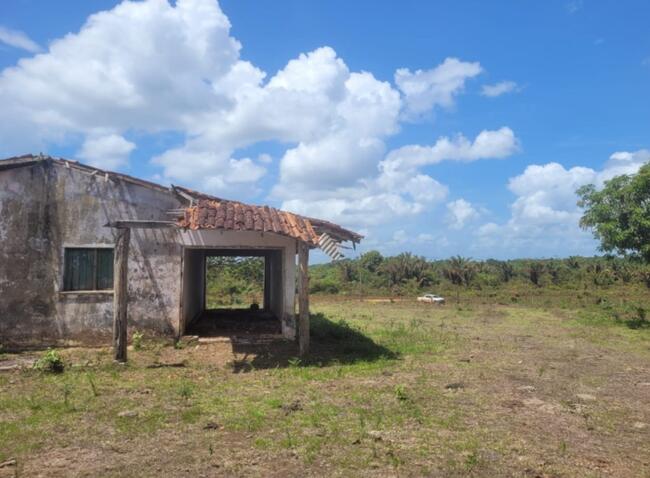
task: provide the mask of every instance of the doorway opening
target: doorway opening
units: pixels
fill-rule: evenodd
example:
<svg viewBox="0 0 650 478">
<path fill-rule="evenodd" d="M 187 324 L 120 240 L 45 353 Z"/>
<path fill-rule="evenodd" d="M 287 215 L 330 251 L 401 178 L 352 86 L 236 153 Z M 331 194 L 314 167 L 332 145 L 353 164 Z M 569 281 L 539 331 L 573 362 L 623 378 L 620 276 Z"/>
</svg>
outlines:
<svg viewBox="0 0 650 478">
<path fill-rule="evenodd" d="M 257 310 L 264 308 L 265 265 L 265 256 L 224 256 L 206 255 L 205 279 L 206 289 L 205 306 L 206 310 L 221 309 L 229 309 L 238 310 L 242 309 Z"/>
<path fill-rule="evenodd" d="M 264 249 L 221 249 L 187 248 L 184 253 L 183 298 L 183 318 L 185 334 L 206 337 L 262 335 L 281 335 L 281 325 L 279 319 L 282 315 L 283 291 L 282 250 Z"/>
</svg>

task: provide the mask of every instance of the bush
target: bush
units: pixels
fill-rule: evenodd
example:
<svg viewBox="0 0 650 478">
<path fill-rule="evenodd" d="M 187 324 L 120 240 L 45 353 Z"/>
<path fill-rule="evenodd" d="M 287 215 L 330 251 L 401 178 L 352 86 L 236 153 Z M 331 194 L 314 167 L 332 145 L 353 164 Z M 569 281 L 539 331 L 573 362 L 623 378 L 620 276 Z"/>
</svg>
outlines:
<svg viewBox="0 0 650 478">
<path fill-rule="evenodd" d="M 337 294 L 340 290 L 339 284 L 333 279 L 329 278 L 323 278 L 325 279 L 315 280 L 311 281 L 310 288 L 310 293 L 316 293 Z"/>
<path fill-rule="evenodd" d="M 34 368 L 43 372 L 54 373 L 63 373 L 65 366 L 63 360 L 58 351 L 53 349 L 49 348 L 43 356 L 34 363 Z"/>
<path fill-rule="evenodd" d="M 642 307 L 637 307 L 637 317 L 640 322 L 645 322 L 647 314 L 645 309 Z"/>
<path fill-rule="evenodd" d="M 144 334 L 142 332 L 136 331 L 135 331 L 132 336 L 132 342 L 134 350 L 141 350 L 142 348 L 142 343 L 144 338 Z"/>
</svg>

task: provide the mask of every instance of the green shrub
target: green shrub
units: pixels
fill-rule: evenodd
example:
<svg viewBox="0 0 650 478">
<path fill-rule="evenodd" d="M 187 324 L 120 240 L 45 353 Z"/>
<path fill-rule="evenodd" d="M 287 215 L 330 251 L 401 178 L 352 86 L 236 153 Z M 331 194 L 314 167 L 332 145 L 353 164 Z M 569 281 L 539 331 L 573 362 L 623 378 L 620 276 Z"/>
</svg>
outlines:
<svg viewBox="0 0 650 478">
<path fill-rule="evenodd" d="M 65 366 L 63 360 L 58 351 L 51 348 L 49 348 L 42 357 L 37 360 L 34 365 L 34 368 L 41 371 L 51 373 L 63 373 Z"/>
<path fill-rule="evenodd" d="M 189 399 L 194 393 L 194 386 L 192 383 L 183 381 L 180 385 L 178 391 L 180 396 L 185 399 Z"/>
<path fill-rule="evenodd" d="M 132 342 L 134 350 L 141 350 L 143 345 L 142 343 L 144 338 L 144 334 L 142 332 L 136 331 L 135 331 L 132 336 Z"/>
<path fill-rule="evenodd" d="M 409 399 L 409 397 L 404 386 L 399 384 L 394 387 L 394 393 L 397 400 L 402 402 L 410 400 Z"/>
<path fill-rule="evenodd" d="M 340 290 L 339 284 L 336 281 L 336 279 L 330 278 L 325 278 L 323 279 L 317 279 L 310 282 L 310 293 L 316 293 L 337 294 Z"/>
<path fill-rule="evenodd" d="M 179 350 L 181 350 L 185 348 L 186 346 L 185 342 L 184 342 L 180 340 L 176 340 L 174 343 L 174 349 Z"/>
</svg>

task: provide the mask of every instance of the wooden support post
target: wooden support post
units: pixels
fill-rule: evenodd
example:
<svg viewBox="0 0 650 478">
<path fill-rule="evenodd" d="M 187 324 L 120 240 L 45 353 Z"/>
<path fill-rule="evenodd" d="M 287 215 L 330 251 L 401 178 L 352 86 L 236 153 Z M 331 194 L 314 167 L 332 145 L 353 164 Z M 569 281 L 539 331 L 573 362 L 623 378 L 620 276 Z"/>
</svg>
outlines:
<svg viewBox="0 0 650 478">
<path fill-rule="evenodd" d="M 128 228 L 118 228 L 115 248 L 114 263 L 114 312 L 113 337 L 114 359 L 119 362 L 127 362 L 127 315 L 128 299 L 127 295 L 128 277 L 128 260 L 130 237 L 130 229 Z"/>
<path fill-rule="evenodd" d="M 271 280 L 272 282 L 271 273 L 271 264 L 273 253 L 266 252 L 264 256 L 264 279 L 263 302 L 263 310 L 267 311 L 271 311 Z"/>
<path fill-rule="evenodd" d="M 306 356 L 309 352 L 309 342 L 310 338 L 309 323 L 309 276 L 308 272 L 309 248 L 305 242 L 298 241 L 298 282 L 299 304 L 299 320 L 298 324 L 299 340 L 299 356 Z"/>
</svg>

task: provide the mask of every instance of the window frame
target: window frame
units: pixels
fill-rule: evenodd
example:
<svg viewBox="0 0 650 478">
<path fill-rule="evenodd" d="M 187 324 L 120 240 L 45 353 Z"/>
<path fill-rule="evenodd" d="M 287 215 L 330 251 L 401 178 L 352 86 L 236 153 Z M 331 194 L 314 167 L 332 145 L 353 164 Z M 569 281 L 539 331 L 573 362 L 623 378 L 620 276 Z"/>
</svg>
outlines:
<svg viewBox="0 0 650 478">
<path fill-rule="evenodd" d="M 99 271 L 98 262 L 99 250 L 112 252 L 111 271 L 114 280 L 114 256 L 115 246 L 106 244 L 90 244 L 86 245 L 74 244 L 64 244 L 61 255 L 61 281 L 60 292 L 64 294 L 80 294 L 88 293 L 113 294 L 113 282 L 111 282 L 110 287 L 104 288 L 98 288 L 99 280 Z M 93 263 L 92 266 L 92 288 L 88 289 L 75 289 L 66 287 L 68 267 L 68 250 L 92 250 Z"/>
</svg>

